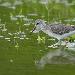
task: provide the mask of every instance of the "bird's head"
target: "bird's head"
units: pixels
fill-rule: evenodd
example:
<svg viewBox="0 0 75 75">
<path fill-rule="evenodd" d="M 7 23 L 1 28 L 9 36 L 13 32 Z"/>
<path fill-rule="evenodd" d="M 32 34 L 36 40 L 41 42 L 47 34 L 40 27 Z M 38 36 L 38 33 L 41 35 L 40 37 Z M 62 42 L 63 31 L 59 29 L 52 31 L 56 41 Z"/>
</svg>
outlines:
<svg viewBox="0 0 75 75">
<path fill-rule="evenodd" d="M 46 25 L 44 21 L 45 20 L 37 19 L 35 22 L 35 26 L 32 31 L 33 33 L 37 33 L 41 30 L 44 29 L 45 25 Z"/>
</svg>

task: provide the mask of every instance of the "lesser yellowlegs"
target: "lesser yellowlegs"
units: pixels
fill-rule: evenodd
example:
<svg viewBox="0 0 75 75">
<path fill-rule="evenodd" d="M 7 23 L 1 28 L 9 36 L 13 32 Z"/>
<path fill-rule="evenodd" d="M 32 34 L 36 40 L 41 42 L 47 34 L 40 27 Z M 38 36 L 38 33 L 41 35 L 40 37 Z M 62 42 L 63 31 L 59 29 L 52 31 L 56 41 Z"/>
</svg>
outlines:
<svg viewBox="0 0 75 75">
<path fill-rule="evenodd" d="M 35 26 L 33 30 L 31 31 L 34 33 L 38 33 L 36 32 L 42 31 L 50 36 L 58 39 L 59 40 L 60 40 L 72 35 L 73 34 L 75 34 L 75 26 L 71 25 L 73 26 L 69 25 L 66 25 L 58 23 L 59 24 L 53 24 L 47 25 L 43 20 L 39 19 L 35 21 Z"/>
<path fill-rule="evenodd" d="M 34 33 L 39 33 L 37 32 L 42 31 L 52 37 L 56 38 L 60 41 L 65 38 L 72 35 L 73 34 L 75 34 L 75 26 L 71 25 L 73 26 L 69 25 L 65 25 L 60 23 L 47 25 L 43 20 L 39 19 L 35 21 L 35 26 L 33 30 L 31 31 Z M 65 57 L 68 57 L 68 54 L 63 51 L 62 50 L 66 47 L 64 46 L 60 46 L 60 49 L 53 52 L 50 52 L 46 55 L 40 59 L 40 62 L 39 60 L 37 64 L 41 66 L 42 67 L 46 64 L 47 60 L 45 59 L 51 60 L 49 59 L 51 59 L 55 56 L 60 56 L 61 55 Z M 70 60 L 69 57 L 68 59 Z M 65 54 L 64 55 L 64 53 L 65 53 Z M 52 61 L 50 61 L 50 62 L 51 62 Z"/>
<path fill-rule="evenodd" d="M 31 31 L 34 33 L 38 33 L 36 32 L 42 31 L 50 36 L 58 39 L 59 41 L 58 42 L 59 46 L 61 44 L 61 40 L 65 38 L 74 34 L 75 34 L 75 26 L 74 25 L 70 26 L 72 25 L 65 25 L 61 23 L 55 23 L 47 25 L 44 20 L 38 19 L 35 21 L 35 26 L 33 30 Z"/>
</svg>

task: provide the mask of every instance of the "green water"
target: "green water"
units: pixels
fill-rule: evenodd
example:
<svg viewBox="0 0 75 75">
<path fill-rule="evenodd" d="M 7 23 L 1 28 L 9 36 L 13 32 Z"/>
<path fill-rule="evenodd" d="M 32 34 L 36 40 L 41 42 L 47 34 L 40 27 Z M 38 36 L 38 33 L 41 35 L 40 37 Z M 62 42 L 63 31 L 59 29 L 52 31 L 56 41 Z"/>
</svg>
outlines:
<svg viewBox="0 0 75 75">
<path fill-rule="evenodd" d="M 61 20 L 62 22 L 71 24 L 75 24 L 75 22 L 64 22 L 65 19 L 71 19 L 75 18 L 75 5 L 70 6 L 68 7 L 63 4 L 57 3 L 58 4 L 54 3 L 48 4 L 47 6 L 49 10 L 49 12 L 46 8 L 46 5 L 41 4 L 37 2 L 38 3 L 26 2 L 24 0 L 22 5 L 18 5 L 17 4 L 16 9 L 12 9 L 7 7 L 1 6 L 0 7 L 0 16 L 1 20 L 0 23 L 4 23 L 7 25 L 5 25 L 7 29 L 7 31 L 2 32 L 1 28 L 0 31 L 0 35 L 4 36 L 4 38 L 3 38 L 0 38 L 0 75 L 75 75 L 75 65 L 69 64 L 71 65 L 67 64 L 69 65 L 65 65 L 59 64 L 61 65 L 55 65 L 47 64 L 43 70 L 38 70 L 36 66 L 35 65 L 35 60 L 38 60 L 49 51 L 55 49 L 48 48 L 48 45 L 50 45 L 56 42 L 57 41 L 51 41 L 51 40 L 49 41 L 48 39 L 52 38 L 42 32 L 39 33 L 40 37 L 45 37 L 45 41 L 47 42 L 43 43 L 43 42 L 38 43 L 37 37 L 38 38 L 37 34 L 30 33 L 31 30 L 33 29 L 34 25 L 33 23 L 34 23 L 35 19 L 36 19 L 40 18 L 50 22 L 59 21 Z M 10 15 L 11 13 L 14 17 L 15 16 L 19 14 L 23 14 L 26 17 L 34 20 L 33 21 L 30 25 L 25 26 L 24 24 L 26 23 L 22 18 L 17 20 L 18 21 L 13 21 L 10 19 Z M 14 39 L 14 37 L 16 35 L 11 36 L 7 34 L 9 33 L 13 33 L 12 34 L 19 31 L 19 30 L 23 32 L 25 32 L 26 37 L 22 40 L 18 39 L 20 38 Z M 39 14 L 36 16 L 28 16 L 28 13 L 34 13 Z M 10 38 L 10 41 L 9 41 L 5 39 L 6 38 Z M 13 4 L 14 1 L 11 1 L 7 0 Z M 1 3 L 5 3 L 3 2 L 5 1 L 1 2 Z M 50 13 L 49 15 L 47 14 Z M 40 51 L 41 50 L 43 51 Z"/>
</svg>

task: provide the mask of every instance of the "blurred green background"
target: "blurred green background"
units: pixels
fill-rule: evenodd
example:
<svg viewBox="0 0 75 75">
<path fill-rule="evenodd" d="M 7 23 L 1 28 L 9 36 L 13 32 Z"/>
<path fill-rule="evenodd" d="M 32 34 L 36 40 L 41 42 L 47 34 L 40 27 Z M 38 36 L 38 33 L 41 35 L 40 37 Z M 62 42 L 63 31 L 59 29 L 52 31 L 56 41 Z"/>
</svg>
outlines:
<svg viewBox="0 0 75 75">
<path fill-rule="evenodd" d="M 46 23 L 51 23 L 57 21 L 57 22 L 61 22 L 65 24 L 75 24 L 75 0 L 0 0 L 0 75 L 75 75 L 75 65 L 73 64 L 67 64 L 62 65 L 62 64 L 55 65 L 51 64 L 47 64 L 43 70 L 38 70 L 36 66 L 35 67 L 35 62 L 36 60 L 40 60 L 41 57 L 51 50 L 55 50 L 52 48 L 48 48 L 49 45 L 54 44 L 57 40 L 56 41 L 50 40 L 48 39 L 52 39 L 52 38 L 42 32 L 39 33 L 41 34 L 34 34 L 30 32 L 33 29 L 34 25 L 34 21 L 37 19 L 42 19 L 46 21 L 48 22 Z M 40 41 L 40 42 L 36 39 L 38 39 L 38 36 L 40 36 L 40 38 L 45 37 L 45 38 L 44 42 Z M 19 33 L 23 32 L 25 36 L 20 38 Z M 16 18 L 17 15 L 20 15 L 21 17 Z M 8 30 L 2 31 L 4 27 L 4 29 L 6 28 Z M 5 27 L 4 26 L 5 24 Z"/>
</svg>

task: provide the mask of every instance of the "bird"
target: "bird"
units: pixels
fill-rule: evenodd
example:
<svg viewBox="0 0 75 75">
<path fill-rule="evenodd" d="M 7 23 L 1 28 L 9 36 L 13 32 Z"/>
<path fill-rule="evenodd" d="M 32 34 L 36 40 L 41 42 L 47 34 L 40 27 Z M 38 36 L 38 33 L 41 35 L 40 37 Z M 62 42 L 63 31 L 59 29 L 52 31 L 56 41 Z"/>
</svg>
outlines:
<svg viewBox="0 0 75 75">
<path fill-rule="evenodd" d="M 43 31 L 45 33 L 48 34 L 50 37 L 53 37 L 55 38 L 58 39 L 58 44 L 59 44 L 58 49 L 55 50 L 51 52 L 50 50 L 46 55 L 43 56 L 39 61 L 36 62 L 36 64 L 39 68 L 43 68 L 47 62 L 47 61 L 50 61 L 51 65 L 53 62 L 52 62 L 52 58 L 54 58 L 55 56 L 58 57 L 61 56 L 65 58 L 68 58 L 69 61 L 71 58 L 68 58 L 68 56 L 69 54 L 67 52 L 65 52 L 65 47 L 67 46 L 67 43 L 66 43 L 66 46 L 65 45 L 62 45 L 62 40 L 65 39 L 65 38 L 70 36 L 72 35 L 75 34 L 75 26 L 74 25 L 67 25 L 62 23 L 51 23 L 51 24 L 47 24 L 47 23 L 46 24 L 44 20 L 40 19 L 35 20 L 35 25 L 32 31 L 33 33 L 39 33 L 40 31 Z M 52 62 L 52 63 L 51 62 Z M 54 63 L 55 63 L 55 62 Z"/>
<path fill-rule="evenodd" d="M 75 26 L 73 25 L 67 25 L 60 23 L 46 24 L 44 20 L 40 19 L 36 19 L 38 20 L 35 20 L 35 26 L 32 31 L 34 33 L 39 33 L 39 31 L 42 31 L 47 34 L 51 37 L 53 37 L 59 40 L 60 43 L 62 39 L 63 41 L 63 39 L 68 37 L 74 34 L 75 34 Z"/>
</svg>

